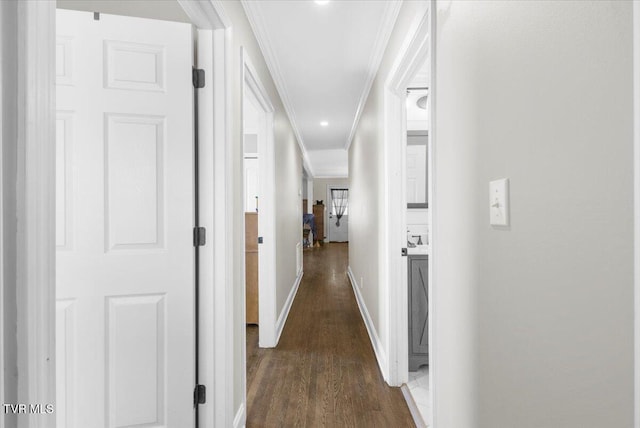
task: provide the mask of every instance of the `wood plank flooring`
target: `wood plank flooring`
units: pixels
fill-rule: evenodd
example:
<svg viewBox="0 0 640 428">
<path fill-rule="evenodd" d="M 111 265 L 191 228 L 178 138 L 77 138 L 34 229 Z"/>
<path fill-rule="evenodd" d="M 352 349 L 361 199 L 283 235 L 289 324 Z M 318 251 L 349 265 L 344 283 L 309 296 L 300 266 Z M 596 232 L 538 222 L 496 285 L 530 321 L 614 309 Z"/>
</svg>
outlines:
<svg viewBox="0 0 640 428">
<path fill-rule="evenodd" d="M 381 375 L 347 275 L 348 244 L 333 243 L 304 251 L 304 275 L 277 349 L 258 349 L 258 326 L 247 326 L 247 399 L 248 405 L 247 428 L 296 427 L 361 427 L 366 428 L 415 427 L 401 390 L 387 386 Z"/>
</svg>

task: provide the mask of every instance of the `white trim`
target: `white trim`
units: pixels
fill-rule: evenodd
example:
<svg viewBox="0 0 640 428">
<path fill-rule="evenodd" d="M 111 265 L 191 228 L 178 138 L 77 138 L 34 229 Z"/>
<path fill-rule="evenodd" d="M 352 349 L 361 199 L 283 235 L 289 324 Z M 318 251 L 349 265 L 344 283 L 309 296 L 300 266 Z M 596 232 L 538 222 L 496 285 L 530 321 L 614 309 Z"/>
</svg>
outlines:
<svg viewBox="0 0 640 428">
<path fill-rule="evenodd" d="M 185 12 L 196 25 L 213 30 L 213 74 L 204 78 L 210 85 L 206 84 L 201 97 L 207 99 L 213 94 L 213 165 L 205 168 L 213 169 L 213 182 L 201 183 L 201 190 L 217 203 L 213 203 L 213 228 L 211 236 L 217 237 L 212 241 L 213 255 L 201 259 L 201 270 L 208 270 L 206 263 L 210 259 L 213 263 L 213 304 L 202 309 L 209 311 L 213 310 L 213 325 L 206 326 L 201 332 L 201 347 L 209 351 L 213 348 L 213 355 L 209 354 L 205 359 L 210 370 L 206 374 L 205 380 L 213 391 L 213 406 L 203 405 L 205 421 L 213 421 L 212 427 L 228 427 L 234 419 L 233 391 L 234 387 L 234 368 L 237 364 L 234 354 L 234 294 L 233 253 L 235 245 L 232 232 L 234 227 L 233 193 L 233 143 L 231 138 L 232 120 L 232 103 L 230 94 L 232 85 L 231 36 L 232 31 L 231 22 L 225 13 L 222 0 L 179 0 Z M 201 206 L 205 205 L 201 198 Z M 211 372 L 211 359 L 213 364 Z"/>
<path fill-rule="evenodd" d="M 279 316 L 277 321 L 276 332 L 276 343 L 279 342 L 282 333 L 288 317 L 291 308 L 294 300 L 297 294 L 304 272 L 301 270 L 298 275 L 292 288 L 291 289 L 283 308 Z"/>
<path fill-rule="evenodd" d="M 311 214 L 313 214 L 314 197 L 313 186 L 313 179 L 311 178 L 306 178 L 307 190 L 306 188 L 307 194 L 307 212 Z M 318 239 L 314 235 L 313 239 L 314 241 Z"/>
<path fill-rule="evenodd" d="M 236 413 L 235 417 L 233 421 L 233 427 L 236 428 L 244 428 L 246 423 L 246 420 L 245 407 L 243 403 L 241 403 Z"/>
<path fill-rule="evenodd" d="M 276 196 L 275 187 L 274 108 L 267 91 L 245 49 L 241 47 L 242 75 L 242 104 L 248 95 L 253 96 L 262 112 L 261 126 L 263 132 L 258 132 L 259 186 L 259 220 L 258 224 L 259 234 L 265 242 L 259 245 L 259 346 L 263 348 L 271 348 L 277 345 L 278 338 L 276 332 L 276 253 L 275 200 Z M 244 238 L 242 242 L 244 248 Z"/>
<path fill-rule="evenodd" d="M 313 179 L 347 179 L 350 177 L 347 175 L 335 175 L 328 176 L 330 175 L 325 175 L 319 176 L 321 175 L 319 175 L 313 176 Z"/>
<path fill-rule="evenodd" d="M 207 0 L 203 1 L 195 0 L 177 0 L 192 24 L 199 29 L 226 29 L 231 27 L 231 21 L 227 16 L 220 0 Z"/>
<path fill-rule="evenodd" d="M 218 26 L 227 21 L 220 6 L 214 3 L 178 0 L 188 16 L 198 26 L 197 57 L 198 67 L 204 69 L 206 83 L 199 96 L 199 115 L 213 120 L 199 120 L 200 156 L 200 215 L 201 225 L 211 231 L 218 238 L 200 249 L 201 264 L 200 269 L 200 382 L 208 387 L 213 398 L 200 407 L 200 421 L 203 426 L 227 426 L 231 420 L 233 403 L 228 391 L 233 385 L 232 371 L 233 363 L 233 333 L 231 320 L 233 316 L 231 281 L 231 259 L 228 255 L 233 245 L 231 233 L 233 217 L 225 211 L 231 200 L 231 192 L 226 189 L 232 173 L 226 158 L 231 149 L 227 145 L 227 130 L 225 101 L 228 75 L 225 71 L 226 57 L 225 41 L 230 30 Z"/>
<path fill-rule="evenodd" d="M 210 400 L 199 408 L 199 418 L 202 426 L 211 426 L 215 420 L 216 391 L 215 384 L 215 358 L 206 358 L 210 355 L 215 355 L 217 347 L 214 341 L 215 335 L 215 313 L 207 308 L 215 307 L 215 274 L 214 263 L 203 263 L 200 267 L 199 275 L 200 287 L 200 310 L 199 383 L 209 386 L 213 392 L 214 400 Z M 205 227 L 208 231 L 212 231 L 216 228 L 214 222 L 216 205 L 214 195 L 215 156 L 214 135 L 215 129 L 211 120 L 198 122 L 199 150 L 200 212 L 200 226 Z M 205 82 L 213 73 L 213 31 L 198 29 L 196 45 L 196 66 L 205 71 Z M 198 114 L 202 117 L 214 117 L 214 100 L 211 82 L 206 82 L 205 87 L 199 90 L 199 97 Z M 203 260 L 214 260 L 215 245 L 205 245 L 199 251 L 199 257 Z"/>
<path fill-rule="evenodd" d="M 382 23 L 378 28 L 380 29 L 374 45 L 374 49 L 370 58 L 365 84 L 359 100 L 358 105 L 350 133 L 345 144 L 345 149 L 348 151 L 357 129 L 361 115 L 369 95 L 372 86 L 385 52 L 387 45 L 392 33 L 403 2 L 401 1 L 388 1 L 383 17 Z"/>
<path fill-rule="evenodd" d="M 55 2 L 18 2 L 18 9 L 18 167 L 17 186 L 18 248 L 17 291 L 18 309 L 18 401 L 22 403 L 55 403 L 55 186 L 55 92 L 54 88 L 55 64 Z M 24 415 L 19 420 L 19 427 L 51 427 L 55 417 L 50 415 Z"/>
<path fill-rule="evenodd" d="M 360 312 L 368 333 L 379 367 L 384 379 L 388 382 L 388 373 L 387 358 L 382 341 L 380 340 L 371 317 L 366 306 L 365 302 L 353 273 L 351 268 L 349 265 L 347 272 Z"/>
<path fill-rule="evenodd" d="M 232 256 L 234 245 L 232 232 L 234 225 L 233 200 L 233 143 L 229 137 L 232 124 L 230 89 L 232 80 L 231 65 L 231 22 L 226 14 L 221 0 L 177 0 L 195 27 L 201 30 L 211 30 L 211 34 L 200 31 L 202 45 L 198 53 L 199 68 L 209 69 L 205 77 L 205 86 L 200 94 L 200 114 L 205 120 L 200 120 L 200 158 L 201 164 L 200 191 L 201 223 L 213 232 L 209 235 L 217 237 L 201 249 L 201 289 L 200 362 L 201 382 L 207 386 L 214 398 L 200 407 L 200 419 L 202 426 L 223 427 L 229 426 L 234 417 L 232 392 L 234 385 L 233 374 L 235 363 L 233 351 L 234 337 L 233 324 L 234 314 L 233 297 L 234 285 Z"/>
<path fill-rule="evenodd" d="M 5 251 L 4 236 L 5 238 L 4 221 L 4 200 L 5 196 L 4 187 L 4 147 L 5 143 L 4 139 L 3 120 L 3 109 L 4 101 L 3 97 L 4 93 L 2 84 L 3 82 L 3 64 L 7 61 L 3 56 L 3 46 L 0 42 L 0 366 L 2 369 L 0 372 L 0 403 L 6 403 L 5 398 L 5 361 L 4 357 L 5 351 L 4 343 L 5 331 L 4 312 L 5 276 L 4 263 Z M 0 418 L 0 428 L 5 428 L 5 419 L 4 416 Z M 5 20 L 2 11 L 0 11 L 0 24 Z"/>
<path fill-rule="evenodd" d="M 413 397 L 407 384 L 404 384 L 400 387 L 414 422 L 417 428 L 428 428 L 428 425 L 425 423 L 423 418 Z"/>
<path fill-rule="evenodd" d="M 388 308 L 388 317 L 385 321 L 388 325 L 389 339 L 389 385 L 399 386 L 408 381 L 408 339 L 407 335 L 408 321 L 408 285 L 407 258 L 401 256 L 400 249 L 406 246 L 406 209 L 400 209 L 406 206 L 406 105 L 405 101 L 406 89 L 421 66 L 428 58 L 430 49 L 434 48 L 434 32 L 435 26 L 431 25 L 434 18 L 428 11 L 434 6 L 433 1 L 425 4 L 424 13 L 418 15 L 407 31 L 407 36 L 396 58 L 385 82 L 384 103 L 385 107 L 384 164 L 384 190 L 383 203 L 384 209 L 381 221 L 383 232 L 381 238 L 380 268 L 383 294 L 387 296 Z M 433 269 L 429 268 L 429 321 L 430 353 L 430 386 L 432 405 L 435 401 L 436 392 L 435 386 L 437 375 L 438 335 L 435 327 L 437 297 Z M 430 177 L 435 176 L 435 168 L 432 162 L 434 145 L 433 118 L 430 127 L 430 146 L 431 152 L 429 169 Z M 431 232 L 431 253 L 429 259 L 430 267 L 438 250 L 436 232 Z M 429 101 L 433 105 L 434 95 L 434 61 L 432 57 L 431 63 L 432 77 Z M 433 200 L 435 186 L 434 181 L 430 179 L 429 201 Z M 434 210 L 430 208 L 429 213 L 433 215 Z M 434 427 L 436 415 L 434 407 Z M 438 226 L 433 220 L 431 224 Z M 432 112 L 433 108 L 427 110 Z"/>
<path fill-rule="evenodd" d="M 635 331 L 634 386 L 634 428 L 640 428 L 640 314 L 640 5 L 637 1 L 633 1 L 633 61 L 634 105 L 634 206 L 634 280 L 635 304 L 634 313 L 635 321 L 634 323 Z"/>
<path fill-rule="evenodd" d="M 256 38 L 281 100 L 283 104 L 296 138 L 297 142 L 302 154 L 303 166 L 313 177 L 313 169 L 311 165 L 307 151 L 305 147 L 301 132 L 298 128 L 294 110 L 286 90 L 285 80 L 282 76 L 281 71 L 277 57 L 271 49 L 272 44 L 269 39 L 265 24 L 260 13 L 256 9 L 253 1 L 241 0 L 245 13 Z"/>
<path fill-rule="evenodd" d="M 437 166 L 434 161 L 438 147 L 436 143 L 437 139 L 436 102 L 438 93 L 437 76 L 437 0 L 430 0 L 430 22 L 428 23 L 430 39 L 430 70 L 431 82 L 429 106 L 430 116 L 430 134 L 428 167 L 430 171 L 429 178 L 428 205 L 433 208 L 429 210 L 431 229 L 431 234 L 429 238 L 431 243 L 431 254 L 429 258 L 430 262 L 428 275 L 429 315 L 429 329 L 428 333 L 435 348 L 429 353 L 430 365 L 429 387 L 431 402 L 431 425 L 437 428 L 438 404 L 438 390 L 436 382 L 439 378 L 439 373 L 436 369 L 440 367 L 441 355 L 438 345 L 439 337 L 436 333 L 439 329 L 436 314 L 436 303 L 439 299 L 438 289 L 434 284 L 439 284 L 438 275 L 434 267 L 434 261 L 440 253 L 439 236 L 439 230 L 434 226 L 439 225 L 439 209 L 433 204 L 437 190 Z"/>
</svg>

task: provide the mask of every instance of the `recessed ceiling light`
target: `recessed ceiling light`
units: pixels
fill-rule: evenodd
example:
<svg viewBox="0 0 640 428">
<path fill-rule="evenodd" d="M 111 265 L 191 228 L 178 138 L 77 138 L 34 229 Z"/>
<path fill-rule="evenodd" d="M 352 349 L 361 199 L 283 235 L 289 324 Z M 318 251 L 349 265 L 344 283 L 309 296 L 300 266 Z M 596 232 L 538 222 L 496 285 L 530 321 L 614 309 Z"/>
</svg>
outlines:
<svg viewBox="0 0 640 428">
<path fill-rule="evenodd" d="M 319 5 L 324 5 L 328 3 L 329 3 L 330 0 L 315 0 L 315 3 Z"/>
<path fill-rule="evenodd" d="M 328 121 L 321 121 L 320 124 L 321 126 L 326 127 L 329 125 Z"/>
</svg>

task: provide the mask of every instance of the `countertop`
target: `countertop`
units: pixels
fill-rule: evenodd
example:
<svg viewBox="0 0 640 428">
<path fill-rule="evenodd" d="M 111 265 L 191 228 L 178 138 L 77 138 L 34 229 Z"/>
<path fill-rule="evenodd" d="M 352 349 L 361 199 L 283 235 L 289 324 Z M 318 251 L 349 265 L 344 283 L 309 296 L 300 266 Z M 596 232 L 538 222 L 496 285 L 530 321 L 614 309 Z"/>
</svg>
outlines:
<svg viewBox="0 0 640 428">
<path fill-rule="evenodd" d="M 412 247 L 407 248 L 407 253 L 409 256 L 414 255 L 430 255 L 430 245 L 418 245 L 418 246 L 411 248 Z"/>
</svg>

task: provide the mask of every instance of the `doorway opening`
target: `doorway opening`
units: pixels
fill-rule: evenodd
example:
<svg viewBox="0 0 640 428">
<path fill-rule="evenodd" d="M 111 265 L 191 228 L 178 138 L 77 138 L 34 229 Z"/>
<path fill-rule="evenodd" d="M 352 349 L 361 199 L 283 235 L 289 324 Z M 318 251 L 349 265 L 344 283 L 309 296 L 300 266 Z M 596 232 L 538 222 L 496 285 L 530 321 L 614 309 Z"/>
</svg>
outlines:
<svg viewBox="0 0 640 428">
<path fill-rule="evenodd" d="M 429 274 L 431 270 L 429 233 L 430 225 L 429 198 L 430 168 L 428 168 L 430 157 L 429 130 L 430 126 L 429 75 L 429 62 L 425 61 L 407 88 L 407 97 L 405 106 L 406 128 L 406 146 L 404 163 L 405 167 L 406 193 L 407 274 L 408 348 L 408 378 L 407 387 L 420 415 L 427 426 L 431 425 L 431 404 L 427 398 L 430 394 L 429 375 L 430 358 L 429 319 Z"/>
<path fill-rule="evenodd" d="M 246 307 L 245 315 L 247 325 L 259 326 L 259 245 L 264 240 L 259 231 L 261 215 L 260 202 L 265 199 L 260 197 L 259 180 L 260 175 L 259 140 L 265 139 L 265 113 L 261 110 L 255 97 L 250 91 L 246 91 L 243 100 L 243 163 L 244 185 L 244 213 L 245 235 L 245 257 Z"/>
<path fill-rule="evenodd" d="M 245 296 L 245 303 L 243 313 L 246 325 L 242 342 L 242 362 L 246 369 L 247 355 L 247 336 L 252 337 L 258 336 L 258 346 L 262 348 L 276 347 L 281 332 L 276 321 L 275 260 L 275 205 L 276 201 L 275 184 L 274 131 L 274 109 L 267 92 L 246 52 L 242 48 L 242 126 L 243 138 L 242 157 L 244 189 L 244 212 L 242 221 L 245 231 L 243 244 L 245 252 L 243 285 Z M 243 370 L 243 386 L 244 402 L 248 405 L 246 397 L 246 370 Z"/>
<path fill-rule="evenodd" d="M 434 197 L 434 161 L 435 133 L 432 109 L 436 87 L 433 72 L 432 2 L 415 21 L 385 83 L 385 202 L 384 223 L 388 262 L 384 266 L 389 306 L 389 331 L 393 338 L 389 351 L 389 384 L 401 387 L 415 419 L 430 426 L 436 424 L 433 410 L 433 398 L 436 394 L 434 387 L 438 364 L 437 340 L 434 325 L 437 291 L 433 266 L 437 248 Z"/>
<path fill-rule="evenodd" d="M 242 160 L 243 164 L 244 197 L 245 263 L 245 317 L 247 324 L 255 324 L 259 326 L 259 347 L 274 347 L 277 343 L 275 297 L 275 208 L 276 202 L 274 160 L 274 110 L 266 90 L 258 78 L 250 59 L 242 50 L 243 64 L 242 109 L 243 123 L 242 127 L 243 137 Z"/>
</svg>

